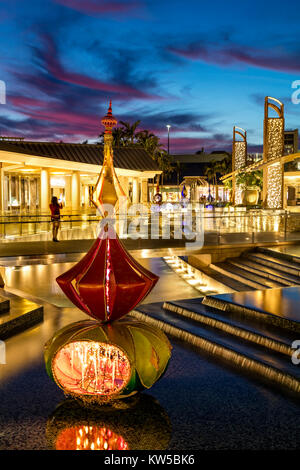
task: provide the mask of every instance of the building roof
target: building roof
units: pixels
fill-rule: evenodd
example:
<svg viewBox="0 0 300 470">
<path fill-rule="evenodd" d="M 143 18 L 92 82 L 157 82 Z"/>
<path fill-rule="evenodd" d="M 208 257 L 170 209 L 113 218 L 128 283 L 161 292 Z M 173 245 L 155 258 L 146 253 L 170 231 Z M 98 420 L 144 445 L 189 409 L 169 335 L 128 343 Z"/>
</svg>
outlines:
<svg viewBox="0 0 300 470">
<path fill-rule="evenodd" d="M 102 165 L 103 161 L 103 146 L 99 144 L 83 144 L 65 143 L 43 142 L 34 142 L 21 140 L 19 141 L 8 141 L 4 140 L 0 142 L 0 150 L 5 151 L 50 158 L 82 163 L 97 165 Z M 114 148 L 114 167 L 119 168 L 140 171 L 159 171 L 158 166 L 148 153 L 143 148 L 135 147 L 122 147 L 118 148 Z"/>
<path fill-rule="evenodd" d="M 212 153 L 208 154 L 206 153 L 192 154 L 176 155 L 172 155 L 171 157 L 174 162 L 178 161 L 181 163 L 208 163 L 213 161 L 221 161 L 230 154 L 224 152 L 220 153 L 219 152 L 217 153 Z"/>
</svg>

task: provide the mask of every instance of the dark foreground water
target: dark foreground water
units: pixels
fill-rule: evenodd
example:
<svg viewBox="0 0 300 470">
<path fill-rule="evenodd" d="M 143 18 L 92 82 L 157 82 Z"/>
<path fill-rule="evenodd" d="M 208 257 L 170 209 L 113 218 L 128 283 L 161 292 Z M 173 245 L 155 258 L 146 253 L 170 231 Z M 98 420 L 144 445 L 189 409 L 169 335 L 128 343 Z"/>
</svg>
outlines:
<svg viewBox="0 0 300 470">
<path fill-rule="evenodd" d="M 167 373 L 151 390 L 143 394 L 142 399 L 131 405 L 133 411 L 124 409 L 91 409 L 87 411 L 65 399 L 63 393 L 48 377 L 41 360 L 0 382 L 0 449 L 50 449 L 59 446 L 63 448 L 68 446 L 74 437 L 74 428 L 87 429 L 90 444 L 97 434 L 97 429 L 109 429 L 123 439 L 131 449 L 142 448 L 160 449 L 164 448 L 180 450 L 193 449 L 295 449 L 299 447 L 299 435 L 300 419 L 299 406 L 289 398 L 283 396 L 249 380 L 202 357 L 198 354 L 177 344 L 173 350 L 173 356 Z M 72 429 L 62 436 L 61 432 Z"/>
<path fill-rule="evenodd" d="M 6 365 L 0 365 L 0 449 L 41 449 L 66 448 L 73 444 L 98 447 L 112 436 L 116 437 L 119 443 L 132 449 L 138 448 L 186 450 L 218 449 L 299 449 L 299 435 L 300 423 L 299 402 L 243 375 L 181 344 L 173 342 L 173 355 L 168 369 L 164 377 L 139 399 L 123 403 L 120 409 L 105 408 L 84 409 L 67 400 L 60 389 L 47 376 L 43 362 L 43 346 L 53 333 L 67 324 L 87 317 L 77 309 L 61 306 L 54 278 L 63 267 L 56 265 L 53 273 L 38 266 L 12 271 L 10 284 L 25 292 L 25 296 L 34 295 L 34 300 L 44 304 L 45 319 L 43 323 L 6 341 Z M 151 267 L 156 269 L 162 278 L 156 291 L 152 293 L 152 301 L 161 301 L 163 296 L 193 297 L 194 292 L 182 280 L 178 281 L 162 261 L 154 260 Z"/>
</svg>

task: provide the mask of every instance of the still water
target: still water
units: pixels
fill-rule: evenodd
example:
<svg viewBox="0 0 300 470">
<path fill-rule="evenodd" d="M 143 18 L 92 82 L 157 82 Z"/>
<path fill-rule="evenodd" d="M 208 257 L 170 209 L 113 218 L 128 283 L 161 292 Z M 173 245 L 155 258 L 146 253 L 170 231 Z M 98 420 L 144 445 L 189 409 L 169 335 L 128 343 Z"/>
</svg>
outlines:
<svg viewBox="0 0 300 470">
<path fill-rule="evenodd" d="M 73 305 L 65 296 L 55 281 L 57 277 L 69 269 L 74 265 L 74 261 L 69 263 L 67 258 L 66 262 L 47 264 L 40 264 L 21 266 L 9 266 L 5 268 L 5 281 L 7 288 L 18 289 L 18 290 L 59 307 L 73 307 Z M 182 279 L 160 258 L 138 259 L 138 261 L 146 268 L 161 277 L 153 290 L 142 303 L 162 302 L 169 300 L 177 300 L 186 298 L 199 297 L 199 292 L 188 284 Z M 69 258 L 74 259 L 74 255 L 70 255 Z M 48 261 L 45 258 L 44 262 Z"/>
</svg>

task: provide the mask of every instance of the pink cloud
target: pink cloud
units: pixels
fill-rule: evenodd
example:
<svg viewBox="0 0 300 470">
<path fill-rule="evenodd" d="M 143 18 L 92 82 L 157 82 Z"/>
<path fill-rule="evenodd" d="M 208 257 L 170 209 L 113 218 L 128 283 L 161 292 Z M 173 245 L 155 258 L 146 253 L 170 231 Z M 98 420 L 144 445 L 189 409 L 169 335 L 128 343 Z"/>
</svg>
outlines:
<svg viewBox="0 0 300 470">
<path fill-rule="evenodd" d="M 159 96 L 151 95 L 124 84 L 114 84 L 89 77 L 78 73 L 70 72 L 64 69 L 59 60 L 55 45 L 52 39 L 48 36 L 43 36 L 43 39 L 46 45 L 46 50 L 43 56 L 46 68 L 55 78 L 64 82 L 96 90 L 120 94 L 125 94 L 130 97 L 146 99 L 161 99 Z"/>
<path fill-rule="evenodd" d="M 10 103 L 14 105 L 13 106 L 20 108 L 25 107 L 25 108 L 30 107 L 42 107 L 46 105 L 46 102 L 32 98 L 21 96 L 8 96 L 7 100 L 9 104 Z"/>
<path fill-rule="evenodd" d="M 168 51 L 175 55 L 189 60 L 202 61 L 208 63 L 216 64 L 224 66 L 235 64 L 245 64 L 260 68 L 286 72 L 299 72 L 300 68 L 300 60 L 298 54 L 288 55 L 283 52 L 270 51 L 244 46 L 231 45 L 230 47 L 220 47 L 212 44 L 204 46 L 192 44 L 186 47 L 169 47 Z"/>
<path fill-rule="evenodd" d="M 105 1 L 81 0 L 55 0 L 55 2 L 59 4 L 89 15 L 115 14 L 118 13 L 126 13 L 140 8 L 142 3 L 135 1 L 134 2 L 126 0 L 126 2 L 110 1 Z"/>
</svg>

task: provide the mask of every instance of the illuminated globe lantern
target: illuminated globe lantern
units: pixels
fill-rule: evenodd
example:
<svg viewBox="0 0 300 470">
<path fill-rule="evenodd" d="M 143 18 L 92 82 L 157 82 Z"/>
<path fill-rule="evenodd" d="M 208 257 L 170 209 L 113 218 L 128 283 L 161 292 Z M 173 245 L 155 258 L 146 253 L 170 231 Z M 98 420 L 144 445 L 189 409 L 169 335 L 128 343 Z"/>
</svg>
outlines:
<svg viewBox="0 0 300 470">
<path fill-rule="evenodd" d="M 165 372 L 171 355 L 171 346 L 165 334 L 157 328 L 133 319 L 126 320 L 122 318 L 139 304 L 151 290 L 158 280 L 158 276 L 145 269 L 128 253 L 115 232 L 104 219 L 104 225 L 98 237 L 86 255 L 69 270 L 57 278 L 57 282 L 65 294 L 75 305 L 93 319 L 71 324 L 60 330 L 46 343 L 44 356 L 48 374 L 67 395 L 89 402 L 101 403 L 128 397 L 139 391 L 150 388 Z M 108 112 L 101 122 L 105 125 L 104 144 L 104 159 L 102 169 L 96 185 L 96 196 L 93 202 L 101 214 L 105 217 L 105 205 L 109 203 L 116 208 L 122 189 L 113 166 L 112 128 L 118 121 L 112 116 L 111 103 Z"/>
<path fill-rule="evenodd" d="M 80 398 L 87 402 L 106 402 L 110 400 L 128 397 L 139 391 L 150 388 L 165 372 L 171 355 L 171 346 L 164 333 L 152 326 L 134 319 L 123 319 L 112 324 L 102 324 L 90 320 L 73 323 L 60 330 L 46 345 L 45 356 L 46 369 L 49 375 L 66 394 L 76 398 Z"/>
</svg>

